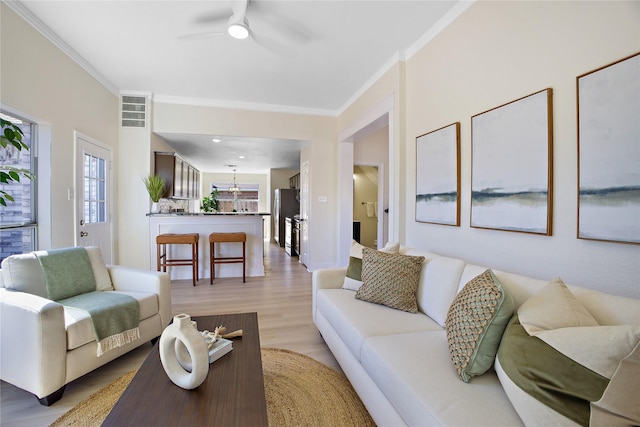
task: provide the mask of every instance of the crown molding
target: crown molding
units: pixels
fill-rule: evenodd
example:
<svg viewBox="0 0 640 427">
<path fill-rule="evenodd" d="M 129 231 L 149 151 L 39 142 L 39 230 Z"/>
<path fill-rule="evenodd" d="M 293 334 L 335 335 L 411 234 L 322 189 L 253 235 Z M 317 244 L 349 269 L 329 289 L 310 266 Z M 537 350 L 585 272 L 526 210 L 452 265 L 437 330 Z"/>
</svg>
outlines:
<svg viewBox="0 0 640 427">
<path fill-rule="evenodd" d="M 342 105 L 337 112 L 338 116 L 343 114 L 350 106 L 368 90 L 385 74 L 394 66 L 399 62 L 404 61 L 404 56 L 401 52 L 397 52 L 389 58 L 381 68 L 369 78 L 365 84 L 356 92 Z"/>
<path fill-rule="evenodd" d="M 476 0 L 460 0 L 448 11 L 422 36 L 408 48 L 402 52 L 398 52 L 391 57 L 376 73 L 372 75 L 362 87 L 347 100 L 337 112 L 338 116 L 344 113 L 349 106 L 350 106 L 361 96 L 368 90 L 387 72 L 398 62 L 405 62 L 432 40 L 442 31 L 453 22 L 469 8 Z"/>
<path fill-rule="evenodd" d="M 439 19 L 428 31 L 408 48 L 405 50 L 404 54 L 407 60 L 409 59 L 416 53 L 432 40 L 441 32 L 452 23 L 468 9 L 477 0 L 460 0 Z"/>
<path fill-rule="evenodd" d="M 15 0 L 2 0 L 2 3 L 6 4 L 11 10 L 17 14 L 39 32 L 47 39 L 67 55 L 76 63 L 99 82 L 108 90 L 118 97 L 120 91 L 103 75 L 78 53 L 65 42 L 52 30 L 28 9 L 22 2 Z"/>
<path fill-rule="evenodd" d="M 324 116 L 337 117 L 337 112 L 332 110 L 318 109 L 291 106 L 271 104 L 251 103 L 237 101 L 223 100 L 217 100 L 198 98 L 181 97 L 166 95 L 154 94 L 153 99 L 154 103 L 178 104 L 196 106 L 220 108 L 244 110 L 259 111 L 277 113 L 320 116 Z"/>
<path fill-rule="evenodd" d="M 181 97 L 154 94 L 151 98 L 154 102 L 198 106 L 292 114 L 337 117 L 341 115 L 382 77 L 386 73 L 399 62 L 405 62 L 432 40 L 443 30 L 467 10 L 476 0 L 460 0 L 419 39 L 408 48 L 391 56 L 380 69 L 371 76 L 360 89 L 347 99 L 339 109 L 335 110 L 320 109 L 272 104 L 250 103 L 236 101 Z M 43 35 L 47 39 L 67 55 L 108 90 L 117 96 L 134 93 L 135 92 L 120 90 L 37 17 L 19 0 L 0 0 Z"/>
</svg>

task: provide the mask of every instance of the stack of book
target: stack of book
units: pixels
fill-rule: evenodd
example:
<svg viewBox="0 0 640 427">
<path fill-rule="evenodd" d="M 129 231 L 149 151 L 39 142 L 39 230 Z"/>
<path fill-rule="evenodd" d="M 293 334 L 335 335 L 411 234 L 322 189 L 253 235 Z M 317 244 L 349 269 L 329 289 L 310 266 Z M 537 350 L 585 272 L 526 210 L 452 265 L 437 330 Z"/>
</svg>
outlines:
<svg viewBox="0 0 640 427">
<path fill-rule="evenodd" d="M 218 337 L 211 348 L 209 350 L 209 363 L 212 363 L 231 351 L 233 347 L 232 346 L 232 341 L 228 339 Z"/>
</svg>

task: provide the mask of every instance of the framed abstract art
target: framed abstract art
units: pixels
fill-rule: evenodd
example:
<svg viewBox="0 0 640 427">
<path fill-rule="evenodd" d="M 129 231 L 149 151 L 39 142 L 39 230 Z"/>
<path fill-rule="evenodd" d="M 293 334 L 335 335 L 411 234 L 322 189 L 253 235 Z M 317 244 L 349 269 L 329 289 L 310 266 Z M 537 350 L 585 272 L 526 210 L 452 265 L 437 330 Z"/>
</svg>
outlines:
<svg viewBox="0 0 640 427">
<path fill-rule="evenodd" d="M 547 235 L 551 235 L 552 223 L 552 90 L 549 88 L 476 115 L 471 118 L 472 136 L 472 168 L 471 227 L 512 231 Z"/>
<path fill-rule="evenodd" d="M 577 77 L 578 165 L 578 221 L 577 238 L 584 239 L 640 244 L 640 53 L 639 53 Z"/>
<path fill-rule="evenodd" d="M 430 223 L 459 226 L 460 206 L 460 123 L 457 122 L 417 137 L 416 142 L 416 193 L 415 216 L 416 221 Z"/>
</svg>

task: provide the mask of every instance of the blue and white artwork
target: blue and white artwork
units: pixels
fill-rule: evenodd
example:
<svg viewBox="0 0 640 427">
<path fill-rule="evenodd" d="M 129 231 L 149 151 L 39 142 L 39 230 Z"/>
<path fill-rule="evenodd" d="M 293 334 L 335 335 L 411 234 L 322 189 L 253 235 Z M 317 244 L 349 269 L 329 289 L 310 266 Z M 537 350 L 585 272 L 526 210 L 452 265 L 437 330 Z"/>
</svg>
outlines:
<svg viewBox="0 0 640 427">
<path fill-rule="evenodd" d="M 416 138 L 416 221 L 449 225 L 459 225 L 459 131 L 460 123 L 455 123 L 423 135 Z"/>
<path fill-rule="evenodd" d="M 552 92 L 549 88 L 472 117 L 472 178 L 471 227 L 496 229 L 550 235 L 551 231 L 551 185 L 552 167 L 551 162 L 552 142 L 551 104 Z"/>
<path fill-rule="evenodd" d="M 578 238 L 640 244 L 640 53 L 628 58 L 578 77 L 579 187 Z"/>
</svg>

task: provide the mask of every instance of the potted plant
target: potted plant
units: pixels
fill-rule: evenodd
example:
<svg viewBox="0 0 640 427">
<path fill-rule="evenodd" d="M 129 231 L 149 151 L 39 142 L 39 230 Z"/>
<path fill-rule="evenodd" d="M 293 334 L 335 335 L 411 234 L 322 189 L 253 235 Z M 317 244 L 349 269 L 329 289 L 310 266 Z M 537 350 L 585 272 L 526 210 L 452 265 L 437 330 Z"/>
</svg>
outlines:
<svg viewBox="0 0 640 427">
<path fill-rule="evenodd" d="M 152 175 L 143 178 L 143 181 L 151 199 L 153 201 L 151 212 L 155 214 L 158 210 L 157 204 L 160 198 L 164 195 L 165 191 L 165 180 L 157 175 Z"/>
<path fill-rule="evenodd" d="M 203 197 L 201 204 L 201 208 L 202 212 L 218 212 L 220 208 L 218 199 L 219 193 L 218 189 L 214 188 L 211 192 L 209 196 Z"/>
<path fill-rule="evenodd" d="M 0 118 L 0 127 L 2 131 L 0 134 L 0 148 L 5 149 L 9 144 L 19 151 L 23 149 L 26 151 L 30 148 L 22 141 L 23 133 L 20 127 L 9 121 Z M 19 183 L 21 176 L 27 179 L 33 179 L 36 177 L 28 170 L 6 165 L 0 165 L 0 184 Z M 14 202 L 14 198 L 6 191 L 0 189 L 0 205 L 7 206 L 7 201 Z"/>
</svg>

